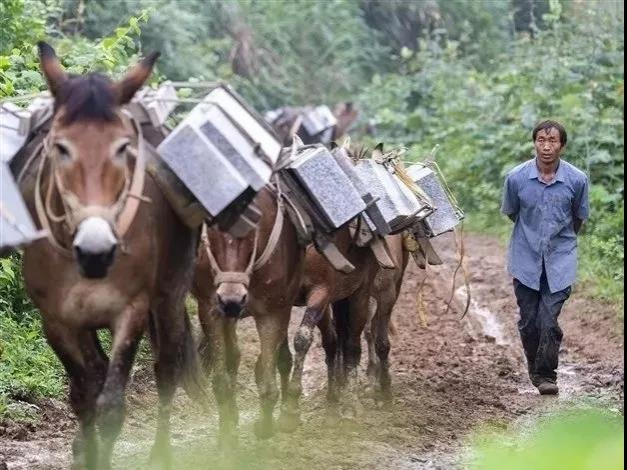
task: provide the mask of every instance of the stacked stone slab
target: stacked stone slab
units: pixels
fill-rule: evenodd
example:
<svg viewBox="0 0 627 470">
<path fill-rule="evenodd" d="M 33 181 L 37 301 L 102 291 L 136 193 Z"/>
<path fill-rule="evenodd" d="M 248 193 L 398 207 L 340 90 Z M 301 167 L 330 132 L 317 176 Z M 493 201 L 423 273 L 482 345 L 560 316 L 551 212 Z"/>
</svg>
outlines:
<svg viewBox="0 0 627 470">
<path fill-rule="evenodd" d="M 298 151 L 293 159 L 285 168 L 283 173 L 285 182 L 313 220 L 316 226 L 325 233 L 330 233 L 336 230 L 366 210 L 366 203 L 347 175 L 330 152 L 322 145 L 304 146 Z"/>
<path fill-rule="evenodd" d="M 163 160 L 207 211 L 208 218 L 216 222 L 222 229 L 230 229 L 235 225 L 237 234 L 242 235 L 254 227 L 259 214 L 253 209 L 248 209 L 253 198 L 268 183 L 281 148 L 272 131 L 258 114 L 243 101 L 230 87 L 223 85 L 215 88 L 197 105 L 157 148 Z"/>
<path fill-rule="evenodd" d="M 416 228 L 420 233 L 430 237 L 434 237 L 453 230 L 460 222 L 463 218 L 461 211 L 455 207 L 443 187 L 443 183 L 435 172 L 426 165 L 418 163 L 407 168 L 407 173 L 416 184 L 427 194 L 434 206 L 434 212 L 422 220 Z"/>
<path fill-rule="evenodd" d="M 389 226 L 391 234 L 400 233 L 415 223 L 419 214 L 425 210 L 425 205 L 417 199 L 410 189 L 393 174 L 387 166 L 372 159 L 359 160 L 356 166 L 357 173 L 377 200 L 378 209 Z"/>
</svg>

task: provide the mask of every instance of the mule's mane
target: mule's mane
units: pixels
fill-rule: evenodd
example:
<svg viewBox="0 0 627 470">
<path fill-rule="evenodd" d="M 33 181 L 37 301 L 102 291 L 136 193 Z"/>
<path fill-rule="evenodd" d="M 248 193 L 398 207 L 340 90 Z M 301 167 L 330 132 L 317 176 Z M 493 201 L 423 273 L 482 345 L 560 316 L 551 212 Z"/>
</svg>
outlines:
<svg viewBox="0 0 627 470">
<path fill-rule="evenodd" d="M 99 121 L 112 122 L 117 119 L 116 109 L 117 105 L 111 82 L 107 77 L 98 73 L 92 73 L 82 76 L 72 76 L 61 85 L 55 99 L 55 109 L 65 108 L 61 123 L 68 125 L 78 121 Z"/>
</svg>

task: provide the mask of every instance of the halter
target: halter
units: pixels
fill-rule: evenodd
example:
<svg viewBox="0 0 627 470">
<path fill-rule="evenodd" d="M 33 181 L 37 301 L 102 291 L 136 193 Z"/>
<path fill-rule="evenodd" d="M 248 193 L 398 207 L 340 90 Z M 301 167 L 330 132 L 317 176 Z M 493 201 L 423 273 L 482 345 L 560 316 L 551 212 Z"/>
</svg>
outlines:
<svg viewBox="0 0 627 470">
<path fill-rule="evenodd" d="M 274 224 L 265 247 L 258 259 L 256 256 L 258 247 L 259 229 L 259 225 L 255 228 L 254 247 L 248 265 L 244 271 L 223 271 L 219 266 L 211 248 L 207 232 L 207 225 L 203 224 L 201 239 L 208 257 L 214 277 L 214 284 L 217 288 L 223 283 L 235 283 L 244 285 L 248 288 L 250 284 L 250 279 L 254 271 L 258 270 L 267 263 L 277 247 L 283 225 L 284 218 L 283 209 L 283 196 L 279 189 L 276 194 L 277 202 L 277 212 Z"/>
<path fill-rule="evenodd" d="M 126 166 L 124 188 L 114 203 L 109 206 L 87 206 L 81 203 L 75 194 L 65 188 L 57 171 L 55 161 L 51 158 L 50 148 L 51 134 L 48 135 L 36 149 L 34 154 L 42 154 L 36 178 L 34 199 L 37 216 L 42 227 L 47 231 L 48 239 L 52 246 L 64 256 L 72 258 L 72 252 L 61 244 L 50 228 L 50 222 L 59 223 L 64 223 L 68 232 L 73 234 L 82 221 L 89 217 L 100 217 L 110 223 L 118 239 L 122 239 L 127 232 L 135 217 L 141 201 L 149 202 L 148 198 L 142 196 L 145 182 L 145 156 L 144 141 L 141 126 L 131 114 L 124 110 L 119 115 L 123 123 L 129 123 L 134 129 L 137 139 L 137 149 L 129 148 L 129 152 L 135 157 L 135 167 L 131 177 Z M 60 196 L 64 211 L 62 215 L 54 214 L 51 207 L 52 193 L 55 186 Z M 42 197 L 41 182 L 46 161 L 50 161 L 50 177 L 45 202 Z"/>
</svg>

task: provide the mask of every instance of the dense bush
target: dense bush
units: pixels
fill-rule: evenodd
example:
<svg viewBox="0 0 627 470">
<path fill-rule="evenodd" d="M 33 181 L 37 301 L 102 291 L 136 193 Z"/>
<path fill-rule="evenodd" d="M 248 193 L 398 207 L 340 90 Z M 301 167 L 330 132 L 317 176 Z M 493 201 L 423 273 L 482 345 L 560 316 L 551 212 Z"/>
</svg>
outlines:
<svg viewBox="0 0 627 470">
<path fill-rule="evenodd" d="M 559 11 L 545 18 L 550 26 L 533 39 L 522 37 L 512 43 L 507 52 L 497 57 L 493 67 L 481 71 L 474 66 L 472 57 L 461 55 L 456 43 L 450 42 L 443 47 L 436 41 L 423 40 L 418 51 L 403 50 L 404 63 L 401 72 L 374 75 L 372 82 L 361 94 L 360 101 L 377 127 L 376 140 L 410 146 L 412 158 L 421 158 L 439 143 L 440 149 L 437 158 L 469 218 L 472 227 L 481 230 L 509 230 L 499 213 L 503 177 L 508 170 L 532 155 L 531 129 L 539 120 L 551 118 L 563 122 L 569 134 L 569 142 L 563 157 L 585 171 L 591 177 L 591 217 L 582 237 L 582 272 L 587 280 L 596 280 L 597 294 L 616 299 L 622 298 L 623 266 L 623 194 L 624 160 L 623 103 L 624 63 L 623 20 L 592 9 L 586 21 L 558 22 Z M 554 10 L 560 5 L 552 1 Z"/>
</svg>

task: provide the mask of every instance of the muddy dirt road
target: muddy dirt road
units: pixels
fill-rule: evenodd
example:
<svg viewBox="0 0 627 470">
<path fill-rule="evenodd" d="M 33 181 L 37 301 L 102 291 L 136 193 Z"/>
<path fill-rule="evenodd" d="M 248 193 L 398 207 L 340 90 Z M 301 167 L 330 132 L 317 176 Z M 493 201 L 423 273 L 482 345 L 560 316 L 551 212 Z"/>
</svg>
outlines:
<svg viewBox="0 0 627 470">
<path fill-rule="evenodd" d="M 466 235 L 467 263 L 471 278 L 473 300 L 467 317 L 458 320 L 466 297 L 464 287 L 456 289 L 456 308 L 444 315 L 445 303 L 451 292 L 451 272 L 455 265 L 452 237 L 436 241 L 446 265 L 430 268 L 424 294 L 427 308 L 427 327 L 422 326 L 415 307 L 416 290 L 425 273 L 410 263 L 403 289 L 394 313 L 398 335 L 393 344 L 391 357 L 395 400 L 391 410 L 380 410 L 365 396 L 361 403 L 363 409 L 356 421 L 329 426 L 324 418 L 326 375 L 320 341 L 314 343 L 306 365 L 303 425 L 292 435 L 279 435 L 262 443 L 255 439 L 251 427 L 257 413 L 257 399 L 252 370 L 258 345 L 252 321 L 246 318 L 240 324 L 240 343 L 243 351 L 239 399 L 241 418 L 240 449 L 228 457 L 217 451 L 215 435 L 217 424 L 215 407 L 205 413 L 181 395 L 177 400 L 172 429 L 176 469 L 440 469 L 465 468 L 468 456 L 467 437 L 477 426 L 503 428 L 525 426 L 544 414 L 562 406 L 599 404 L 622 413 L 624 371 L 622 326 L 609 306 L 589 301 L 576 291 L 562 312 L 561 324 L 565 334 L 558 378 L 561 392 L 559 397 L 540 397 L 528 381 L 516 327 L 517 312 L 510 282 L 504 268 L 504 247 L 492 238 Z M 67 468 L 70 454 L 70 441 L 74 426 L 64 405 L 47 406 L 44 422 L 34 428 L 0 435 L 0 463 L 4 458 L 9 469 L 48 469 Z M 116 450 L 115 469 L 145 468 L 155 422 L 155 392 L 146 363 L 137 369 L 129 398 L 129 417 Z M 301 309 L 294 309 L 292 331 L 301 319 Z"/>
</svg>

